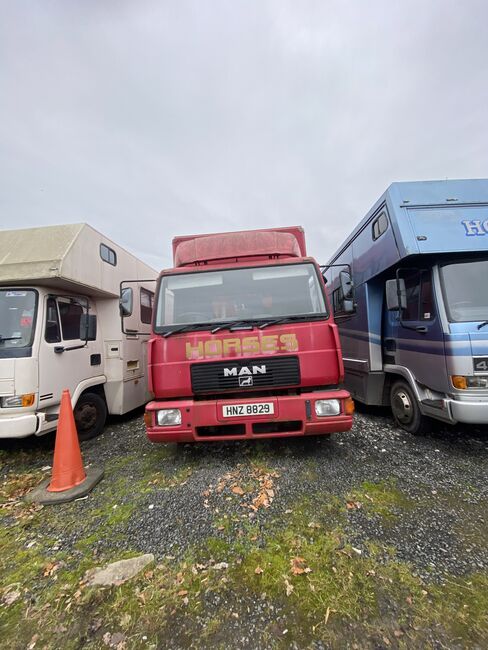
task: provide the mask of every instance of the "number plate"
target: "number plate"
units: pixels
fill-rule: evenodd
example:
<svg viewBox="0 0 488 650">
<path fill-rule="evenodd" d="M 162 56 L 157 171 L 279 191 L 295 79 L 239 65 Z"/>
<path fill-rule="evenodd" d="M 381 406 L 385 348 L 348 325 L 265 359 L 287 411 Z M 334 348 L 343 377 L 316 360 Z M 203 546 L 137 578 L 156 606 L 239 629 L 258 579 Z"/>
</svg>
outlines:
<svg viewBox="0 0 488 650">
<path fill-rule="evenodd" d="M 474 372 L 488 372 L 488 357 L 476 357 L 478 358 L 473 358 L 474 368 Z"/>
<path fill-rule="evenodd" d="M 223 417 L 245 417 L 263 415 L 274 415 L 274 402 L 262 402 L 260 403 L 234 404 L 223 405 Z"/>
</svg>

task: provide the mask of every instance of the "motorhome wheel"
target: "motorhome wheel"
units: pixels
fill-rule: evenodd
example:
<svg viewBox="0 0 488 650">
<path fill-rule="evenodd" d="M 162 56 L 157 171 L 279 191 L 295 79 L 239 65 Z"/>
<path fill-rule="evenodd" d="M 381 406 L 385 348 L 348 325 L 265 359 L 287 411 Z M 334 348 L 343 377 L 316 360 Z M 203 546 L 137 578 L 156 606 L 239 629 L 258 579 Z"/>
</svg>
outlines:
<svg viewBox="0 0 488 650">
<path fill-rule="evenodd" d="M 417 401 L 409 385 L 403 381 L 398 381 L 393 384 L 390 394 L 390 403 L 394 418 L 398 425 L 411 434 L 421 434 L 426 432 L 429 428 L 429 419 L 424 416 L 420 411 Z"/>
<path fill-rule="evenodd" d="M 107 412 L 107 408 L 104 399 L 99 395 L 95 393 L 84 393 L 79 399 L 74 410 L 74 415 L 78 433 L 79 440 L 87 440 L 95 437 L 99 435 L 103 429 L 106 420 Z"/>
</svg>

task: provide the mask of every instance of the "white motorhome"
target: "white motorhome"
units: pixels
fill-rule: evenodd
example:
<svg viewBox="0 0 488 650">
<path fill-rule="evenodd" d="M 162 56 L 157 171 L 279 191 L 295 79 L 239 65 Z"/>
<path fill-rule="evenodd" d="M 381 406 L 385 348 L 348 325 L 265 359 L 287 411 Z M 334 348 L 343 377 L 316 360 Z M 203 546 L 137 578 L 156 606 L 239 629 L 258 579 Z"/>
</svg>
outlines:
<svg viewBox="0 0 488 650">
<path fill-rule="evenodd" d="M 103 428 L 107 414 L 123 414 L 147 402 L 150 397 L 147 385 L 146 363 L 156 271 L 102 235 L 85 223 L 16 230 L 0 231 L 0 438 L 16 438 L 43 434 L 56 428 L 62 389 L 70 390 L 79 437 L 84 440 L 98 435 Z M 119 307 L 121 289 L 124 300 L 122 320 Z M 131 285 L 122 289 L 124 281 L 130 278 Z"/>
</svg>

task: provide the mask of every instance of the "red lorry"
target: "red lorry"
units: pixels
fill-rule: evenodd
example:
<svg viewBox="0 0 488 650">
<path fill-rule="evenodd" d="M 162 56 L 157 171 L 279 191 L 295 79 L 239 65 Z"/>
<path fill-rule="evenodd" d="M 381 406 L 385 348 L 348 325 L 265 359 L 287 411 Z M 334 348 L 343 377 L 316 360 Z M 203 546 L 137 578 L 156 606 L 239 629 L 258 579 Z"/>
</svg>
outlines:
<svg viewBox="0 0 488 650">
<path fill-rule="evenodd" d="M 148 438 L 154 442 L 189 442 L 327 434 L 351 429 L 354 404 L 348 392 L 341 388 L 343 365 L 338 333 L 326 293 L 324 280 L 317 262 L 306 255 L 305 237 L 301 226 L 271 229 L 179 237 L 173 240 L 174 268 L 162 272 L 158 280 L 148 358 L 149 386 L 155 397 L 146 407 L 145 419 Z"/>
</svg>

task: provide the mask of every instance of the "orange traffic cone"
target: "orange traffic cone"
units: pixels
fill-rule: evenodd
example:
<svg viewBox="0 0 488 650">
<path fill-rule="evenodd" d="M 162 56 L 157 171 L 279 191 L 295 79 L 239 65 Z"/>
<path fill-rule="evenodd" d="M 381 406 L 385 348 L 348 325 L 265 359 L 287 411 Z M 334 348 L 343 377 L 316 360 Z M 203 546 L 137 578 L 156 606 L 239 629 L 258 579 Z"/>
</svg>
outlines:
<svg viewBox="0 0 488 650">
<path fill-rule="evenodd" d="M 74 487 L 80 484 L 86 479 L 86 475 L 83 464 L 76 426 L 74 418 L 69 390 L 63 390 L 56 436 L 52 475 L 51 481 L 47 489 L 50 492 L 61 492 Z"/>
<path fill-rule="evenodd" d="M 53 464 L 52 478 L 45 481 L 26 496 L 27 500 L 44 504 L 63 503 L 68 502 L 86 495 L 103 478 L 104 470 L 90 466 L 85 470 L 83 464 L 69 390 L 63 390 L 56 436 Z"/>
</svg>

